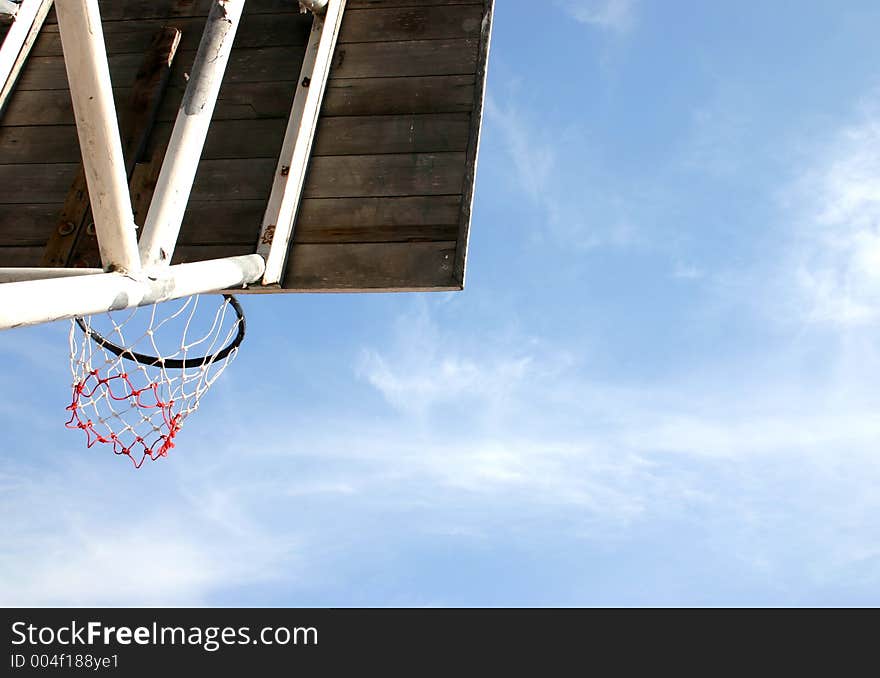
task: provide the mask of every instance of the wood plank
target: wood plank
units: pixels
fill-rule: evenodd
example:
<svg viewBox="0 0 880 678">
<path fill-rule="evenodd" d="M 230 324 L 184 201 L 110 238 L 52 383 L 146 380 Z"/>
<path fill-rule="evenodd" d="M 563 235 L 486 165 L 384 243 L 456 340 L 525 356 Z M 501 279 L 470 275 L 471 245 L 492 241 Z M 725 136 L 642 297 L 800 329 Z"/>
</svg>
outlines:
<svg viewBox="0 0 880 678">
<path fill-rule="evenodd" d="M 61 90 L 43 91 L 25 91 L 17 89 L 4 112 L 0 123 L 3 127 L 19 125 L 69 125 L 74 123 L 74 119 L 69 91 L 65 88 Z M 114 88 L 114 97 L 118 101 L 125 96 L 124 91 L 120 96 L 120 91 Z"/>
<path fill-rule="evenodd" d="M 297 219 L 294 241 L 298 243 L 386 242 L 448 241 L 455 238 L 457 231 L 457 221 L 461 200 L 460 196 L 417 196 L 400 198 L 310 199 L 304 200 Z"/>
<path fill-rule="evenodd" d="M 466 151 L 470 129 L 470 114 L 454 113 L 453 114 L 380 116 L 324 117 L 320 121 L 312 153 L 313 157 L 335 155 L 354 155 L 395 153 Z"/>
<path fill-rule="evenodd" d="M 63 205 L 59 203 L 19 205 L 0 204 L 0 247 L 17 246 L 44 246 L 48 231 L 56 220 Z"/>
<path fill-rule="evenodd" d="M 461 194 L 465 157 L 463 153 L 439 153 L 435 154 L 408 154 L 371 156 L 317 157 L 312 159 L 304 191 L 304 197 L 366 197 L 457 194 Z"/>
<path fill-rule="evenodd" d="M 187 263 L 227 257 L 244 255 L 253 253 L 255 243 L 251 243 L 247 243 L 220 245 L 180 245 L 175 248 L 172 260 L 172 264 Z"/>
<path fill-rule="evenodd" d="M 62 126 L 0 127 L 0 163 L 23 163 L 80 162 L 80 151 L 75 125 Z M 270 120 L 218 121 L 212 122 L 202 156 L 206 159 L 261 157 L 276 157 L 284 131 L 284 121 L 279 119 Z M 171 121 L 156 124 L 156 133 L 164 135 L 174 126 Z"/>
<path fill-rule="evenodd" d="M 330 244 L 298 244 L 293 247 L 283 287 L 289 291 L 390 291 L 444 289 L 457 289 L 452 277 L 455 245 L 453 241 L 432 243 Z"/>
<path fill-rule="evenodd" d="M 223 82 L 212 120 L 224 120 L 278 118 L 286 120 L 293 100 L 296 78 L 289 80 L 277 80 L 272 82 L 246 83 Z M 183 88 L 169 89 L 167 100 L 159 116 L 163 120 L 173 120 L 183 93 Z"/>
<path fill-rule="evenodd" d="M 380 115 L 406 113 L 437 113 L 470 112 L 473 106 L 475 80 L 473 75 L 371 78 L 348 79 L 338 78 L 329 80 L 322 112 L 326 116 Z"/>
<path fill-rule="evenodd" d="M 329 81 L 322 111 L 323 116 L 345 116 L 469 112 L 474 105 L 474 75 L 409 78 L 338 79 Z M 287 118 L 293 97 L 295 80 L 266 83 L 223 83 L 213 120 Z M 74 120 L 68 90 L 64 88 L 59 90 L 33 91 L 17 91 L 0 123 L 4 126 L 73 124 Z M 159 112 L 159 121 L 174 121 L 183 92 L 183 88 L 170 86 Z M 117 106 L 123 105 L 130 93 L 130 88 L 113 88 Z"/>
<path fill-rule="evenodd" d="M 53 164 L 0 165 L 0 204 L 54 203 L 63 202 L 66 194 L 79 168 L 79 163 L 56 163 Z"/>
<path fill-rule="evenodd" d="M 134 21 L 102 21 L 106 46 L 108 54 L 136 53 L 141 54 L 147 49 L 154 33 L 166 24 L 179 29 L 182 33 L 180 51 L 197 51 L 205 23 L 205 17 L 185 17 L 176 19 L 146 19 Z M 297 13 L 246 15 L 236 33 L 234 49 L 282 46 L 305 46 L 311 24 L 311 17 Z M 61 56 L 63 52 L 57 24 L 45 26 L 31 53 L 35 56 Z"/>
<path fill-rule="evenodd" d="M 373 156 L 339 156 L 317 157 L 312 160 L 303 196 L 312 198 L 404 196 L 461 194 L 465 157 L 464 153 L 438 153 L 434 154 L 393 154 Z M 268 197 L 276 162 L 273 158 L 250 159 L 205 160 L 201 163 L 192 191 L 192 200 L 221 200 L 264 199 Z M 43 179 L 41 184 L 51 196 L 51 179 Z M 45 168 L 45 165 L 20 165 L 5 167 Z M 39 170 L 33 170 L 36 179 L 41 175 Z M 21 202 L 37 202 L 34 200 L 21 200 Z M 0 166 L 0 179 L 4 175 Z"/>
<path fill-rule="evenodd" d="M 352 43 L 337 46 L 329 79 L 384 77 L 411 77 L 445 75 L 467 75 L 475 72 L 479 41 L 472 39 L 451 39 L 382 43 Z M 303 54 L 299 46 L 285 46 L 233 50 L 223 82 L 264 82 L 282 79 L 295 81 L 298 76 Z M 31 58 L 16 87 L 21 90 L 50 89 L 63 89 L 67 87 L 67 77 L 62 56 L 43 56 Z M 115 54 L 108 57 L 112 81 L 118 83 L 134 80 L 140 60 L 139 54 Z M 188 50 L 178 54 L 182 67 L 174 69 L 171 85 L 185 88 L 186 73 L 193 61 L 196 51 Z"/>
<path fill-rule="evenodd" d="M 478 5 L 462 6 L 435 5 L 419 7 L 402 7 L 396 8 L 385 6 L 368 9 L 347 9 L 339 39 L 339 43 L 366 42 L 382 42 L 435 39 L 479 37 L 482 17 L 482 8 Z"/>
<path fill-rule="evenodd" d="M 478 60 L 479 69 L 476 75 L 476 85 L 474 95 L 474 104 L 471 122 L 471 130 L 467 153 L 466 168 L 463 184 L 462 208 L 458 233 L 453 276 L 463 290 L 465 283 L 467 255 L 476 183 L 476 177 L 480 137 L 491 40 L 492 26 L 494 15 L 494 0 L 485 0 L 483 8 L 484 15 Z"/>
<path fill-rule="evenodd" d="M 0 163 L 8 164 L 17 163 L 74 162 L 80 162 L 79 146 L 75 124 L 55 126 L 0 127 Z"/>
<path fill-rule="evenodd" d="M 41 265 L 41 259 L 43 248 L 42 246 L 19 247 L 5 247 L 0 247 L 0 267 L 37 267 Z"/>
<path fill-rule="evenodd" d="M 398 42 L 349 43 L 337 46 L 330 75 L 331 80 L 337 78 L 400 77 L 473 74 L 476 70 L 476 63 L 479 41 L 475 39 L 447 39 Z"/>
<path fill-rule="evenodd" d="M 293 94 L 295 81 L 281 81 L 270 83 L 236 83 L 223 85 L 214 114 L 214 120 L 241 119 L 282 118 L 288 114 Z M 41 90 L 17 91 L 0 124 L 4 126 L 49 125 L 65 125 L 74 123 L 69 93 L 66 88 L 58 90 Z M 180 87 L 169 87 L 166 97 L 163 101 L 158 116 L 160 121 L 171 121 L 175 119 L 183 91 Z M 114 88 L 114 97 L 117 107 L 121 107 L 130 95 L 130 88 Z"/>
<path fill-rule="evenodd" d="M 403 197 L 401 198 L 309 199 L 303 200 L 294 232 L 296 242 L 309 243 L 392 242 L 449 241 L 456 237 L 461 200 L 460 196 Z M 231 201 L 193 201 L 189 204 L 180 235 L 180 245 L 197 245 L 244 244 L 252 247 L 257 237 L 266 201 L 256 199 Z"/>
<path fill-rule="evenodd" d="M 337 231 L 360 231 L 365 238 L 369 238 L 367 232 L 373 229 L 445 226 L 458 223 L 458 215 L 461 199 L 458 195 L 444 196 L 420 196 L 377 198 L 325 198 L 304 200 L 297 221 L 296 233 L 306 239 L 317 241 L 317 237 L 325 237 Z"/>
<path fill-rule="evenodd" d="M 265 210 L 266 201 L 261 199 L 245 200 L 205 201 L 192 201 L 188 204 L 181 229 L 178 246 L 193 245 L 243 245 L 249 248 L 249 253 L 253 252 L 260 230 L 262 217 Z"/>
<path fill-rule="evenodd" d="M 452 270 L 455 247 L 455 242 L 424 243 L 303 244 L 294 246 L 283 285 L 284 292 L 382 292 L 456 290 L 460 288 L 452 278 Z M 183 263 L 246 254 L 253 245 L 180 246 L 176 249 L 173 263 Z M 282 291 L 277 288 L 267 289 L 257 285 L 246 290 L 236 290 L 236 293 L 270 293 Z"/>
<path fill-rule="evenodd" d="M 463 5 L 480 4 L 481 0 L 349 0 L 349 5 L 353 9 L 397 7 L 416 7 L 444 5 Z"/>
<path fill-rule="evenodd" d="M 190 200 L 232 200 L 267 199 L 270 191 L 276 163 L 275 158 L 261 158 L 259 159 L 241 159 L 203 160 L 200 164 L 190 196 Z"/>
<path fill-rule="evenodd" d="M 207 16 L 212 0 L 99 0 L 102 21 L 115 21 L 127 19 L 162 19 L 170 17 L 202 17 Z M 299 12 L 296 3 L 289 0 L 258 0 L 260 1 L 246 3 L 245 12 L 250 14 L 265 13 L 290 13 Z M 57 21 L 53 12 L 47 21 L 56 25 Z M 415 0 L 414 4 L 419 4 L 419 0 Z"/>
<path fill-rule="evenodd" d="M 230 56 L 224 81 L 233 83 L 277 81 L 281 79 L 297 80 L 304 49 L 296 44 L 292 46 L 272 47 L 234 50 Z M 32 57 L 17 85 L 18 91 L 66 89 L 68 84 L 63 58 L 59 56 Z M 108 57 L 112 82 L 118 84 L 131 82 L 135 77 L 142 57 L 138 54 L 115 54 Z M 191 50 L 179 53 L 172 73 L 171 86 L 182 89 L 186 87 L 187 71 L 191 68 L 196 52 Z"/>
</svg>

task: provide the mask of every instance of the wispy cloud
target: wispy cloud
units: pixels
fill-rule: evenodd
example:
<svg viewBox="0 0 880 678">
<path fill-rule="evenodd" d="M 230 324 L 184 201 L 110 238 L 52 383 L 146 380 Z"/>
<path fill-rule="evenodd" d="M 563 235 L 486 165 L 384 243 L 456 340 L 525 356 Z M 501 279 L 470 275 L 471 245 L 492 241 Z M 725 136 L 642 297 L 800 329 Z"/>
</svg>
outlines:
<svg viewBox="0 0 880 678">
<path fill-rule="evenodd" d="M 636 0 L 572 0 L 564 3 L 565 10 L 577 21 L 600 29 L 613 31 L 619 33 L 625 33 L 633 28 L 636 17 Z"/>
<path fill-rule="evenodd" d="M 640 235 L 632 220 L 628 203 L 618 192 L 608 189 L 607 182 L 593 169 L 586 137 L 574 130 L 560 136 L 556 130 L 552 135 L 535 115 L 513 99 L 502 104 L 496 97 L 488 97 L 486 108 L 488 120 L 497 130 L 513 170 L 511 174 L 517 188 L 530 204 L 539 209 L 543 221 L 531 237 L 542 237 L 576 250 L 587 250 L 602 246 L 623 247 L 638 243 Z"/>
<path fill-rule="evenodd" d="M 297 543 L 290 537 L 270 537 L 261 526 L 242 514 L 242 507 L 228 495 L 221 501 L 214 490 L 193 490 L 189 483 L 176 491 L 172 468 L 167 466 L 161 499 L 151 493 L 146 478 L 136 479 L 116 468 L 100 471 L 97 466 L 118 461 L 111 456 L 66 463 L 56 456 L 54 468 L 44 469 L 37 481 L 23 465 L 3 464 L 4 485 L 0 494 L 0 509 L 6 517 L 0 530 L 4 547 L 0 555 L 0 601 L 6 605 L 140 605 L 203 604 L 219 590 L 236 582 L 244 584 L 277 580 L 296 563 Z M 53 508 L 47 514 L 33 515 L 36 506 Z M 113 488 L 111 479 L 118 476 L 119 488 Z"/>
<path fill-rule="evenodd" d="M 425 396 L 424 384 L 430 382 L 432 397 L 447 392 L 459 407 L 432 408 L 427 434 L 411 441 L 413 453 L 404 453 L 406 433 L 388 451 L 397 472 L 413 476 L 413 485 L 465 492 L 513 510 L 513 501 L 524 507 L 552 506 L 572 517 L 591 538 L 624 538 L 630 525 L 644 529 L 662 516 L 706 516 L 708 530 L 723 524 L 735 532 L 736 548 L 745 562 L 765 573 L 785 571 L 793 549 L 801 549 L 813 567 L 811 587 L 832 578 L 839 567 L 869 567 L 860 546 L 874 532 L 872 512 L 880 506 L 871 486 L 880 478 L 880 467 L 873 455 L 880 432 L 876 398 L 858 390 L 848 373 L 820 376 L 797 372 L 772 376 L 738 366 L 736 379 L 719 363 L 714 374 L 696 372 L 671 387 L 590 380 L 581 366 L 559 358 L 560 352 L 545 344 L 524 342 L 527 351 L 511 351 L 492 341 L 466 349 L 438 329 L 434 345 L 445 347 L 447 361 L 468 367 L 465 381 L 457 371 L 437 369 L 437 352 L 418 362 L 407 347 L 424 344 L 425 320 L 414 337 L 401 330 L 397 341 L 361 365 L 362 374 L 397 411 L 410 412 L 409 404 Z M 819 531 L 808 538 L 810 518 L 821 524 Z M 848 537 L 838 538 L 832 525 L 845 526 Z M 775 540 L 771 535 L 792 529 L 788 539 Z M 492 417 L 474 418 L 473 412 L 493 412 Z M 447 431 L 443 444 L 427 443 L 440 437 Z M 512 364 L 519 366 L 512 378 L 507 368 Z M 411 317 L 401 328 L 414 326 Z M 859 467 L 859 480 L 850 474 Z"/>
<path fill-rule="evenodd" d="M 789 211 L 796 223 L 792 230 L 795 241 L 797 279 L 803 293 L 807 320 L 843 328 L 877 324 L 880 319 L 880 101 L 873 96 L 862 108 L 858 118 L 835 132 L 817 151 L 813 160 L 788 193 Z"/>
</svg>

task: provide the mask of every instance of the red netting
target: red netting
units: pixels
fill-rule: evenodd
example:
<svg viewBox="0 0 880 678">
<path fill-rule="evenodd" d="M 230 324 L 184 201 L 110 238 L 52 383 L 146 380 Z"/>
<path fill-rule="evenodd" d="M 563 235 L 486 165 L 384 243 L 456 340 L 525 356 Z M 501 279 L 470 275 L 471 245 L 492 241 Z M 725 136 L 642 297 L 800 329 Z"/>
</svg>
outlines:
<svg viewBox="0 0 880 678">
<path fill-rule="evenodd" d="M 70 335 L 73 400 L 67 408 L 70 414 L 66 427 L 84 431 L 88 449 L 98 444 L 110 446 L 115 454 L 128 457 L 137 469 L 148 459 L 155 460 L 167 456 L 186 418 L 198 408 L 201 398 L 235 356 L 237 347 L 222 356 L 221 349 L 231 343 L 238 333 L 242 317 L 229 311 L 232 303 L 227 297 L 216 311 L 198 309 L 198 297 L 120 313 L 84 318 L 82 328 L 73 320 Z M 163 359 L 152 364 L 134 359 L 145 355 Z M 108 341 L 126 350 L 119 356 L 107 345 Z M 125 335 L 137 337 L 133 342 Z"/>
<path fill-rule="evenodd" d="M 91 448 L 95 443 L 111 444 L 115 454 L 130 456 L 136 468 L 140 467 L 148 457 L 153 460 L 166 456 L 169 449 L 174 447 L 173 440 L 181 425 L 181 417 L 173 412 L 174 401 L 164 402 L 158 396 L 158 383 L 153 383 L 139 389 L 135 388 L 125 373 L 103 378 L 99 376 L 98 370 L 92 370 L 84 380 L 74 385 L 73 401 L 67 408 L 72 415 L 66 424 L 67 428 L 84 430 L 87 437 L 87 448 Z M 103 390 L 106 397 L 118 402 L 126 402 L 141 410 L 155 409 L 160 412 L 164 423 L 164 431 L 148 445 L 147 441 L 139 435 L 133 435 L 133 442 L 126 444 L 116 432 L 111 432 L 108 437 L 95 430 L 95 423 L 89 418 L 83 421 L 80 415 L 82 399 L 90 399 L 98 395 L 99 390 Z M 123 384 L 122 393 L 117 394 L 112 391 L 114 382 Z M 145 402 L 141 397 L 146 393 L 153 397 L 154 402 Z"/>
</svg>

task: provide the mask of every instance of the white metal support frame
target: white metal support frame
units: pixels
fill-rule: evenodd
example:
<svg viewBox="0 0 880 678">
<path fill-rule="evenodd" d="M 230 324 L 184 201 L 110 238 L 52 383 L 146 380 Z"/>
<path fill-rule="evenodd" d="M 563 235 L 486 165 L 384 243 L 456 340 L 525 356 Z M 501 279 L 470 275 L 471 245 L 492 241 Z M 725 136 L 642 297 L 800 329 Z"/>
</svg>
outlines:
<svg viewBox="0 0 880 678">
<path fill-rule="evenodd" d="M 72 268 L 54 267 L 50 268 L 30 267 L 10 267 L 6 268 L 0 268 L 0 283 L 4 283 L 17 282 L 29 280 L 40 280 L 45 279 L 98 274 L 104 273 L 103 269 L 89 268 Z"/>
<path fill-rule="evenodd" d="M 214 0 L 195 59 L 189 81 L 181 103 L 139 243 L 140 259 L 145 267 L 159 264 L 166 265 L 171 261 L 223 78 L 243 9 L 246 0 Z"/>
<path fill-rule="evenodd" d="M 97 0 L 63 0 L 57 3 L 56 11 L 86 179 L 102 264 L 106 270 L 135 272 L 140 269 L 135 226 L 130 198 L 99 10 Z"/>
<path fill-rule="evenodd" d="M 278 284 L 283 274 L 295 219 L 299 206 L 319 114 L 345 7 L 347 0 L 330 0 L 306 2 L 300 4 L 319 7 L 325 5 L 324 16 L 315 16 L 290 115 L 256 251 L 266 258 L 266 270 L 262 282 L 263 286 Z"/>
<path fill-rule="evenodd" d="M 14 16 L 14 20 L 7 33 L 0 50 L 0 115 L 4 109 L 19 74 L 52 5 L 52 0 L 23 0 Z"/>
<path fill-rule="evenodd" d="M 256 254 L 162 267 L 134 275 L 115 272 L 72 277 L 14 282 L 0 285 L 0 330 L 49 322 L 61 319 L 135 307 L 218 290 L 232 289 L 257 281 L 263 273 L 265 264 L 263 258 Z"/>
<path fill-rule="evenodd" d="M 215 0 L 178 116 L 138 251 L 97 0 L 61 0 L 58 4 L 58 19 L 77 127 L 101 255 L 106 272 L 98 269 L 0 268 L 0 330 L 157 303 L 186 296 L 251 285 L 261 279 L 264 285 L 277 283 L 282 273 L 301 195 L 320 108 L 346 2 L 342 0 L 302 0 L 300 4 L 317 13 L 292 108 L 257 254 L 169 266 L 235 33 L 245 0 Z M 50 4 L 52 0 L 24 0 L 18 18 L 29 8 Z M 27 20 L 32 26 L 37 15 Z"/>
<path fill-rule="evenodd" d="M 0 0 L 0 17 L 10 17 L 14 18 L 18 11 L 20 6 L 17 2 L 13 2 L 10 0 Z"/>
<path fill-rule="evenodd" d="M 328 4 L 328 0 L 299 0 L 300 5 L 304 9 L 312 12 L 316 15 L 320 15 L 324 13 Z"/>
</svg>

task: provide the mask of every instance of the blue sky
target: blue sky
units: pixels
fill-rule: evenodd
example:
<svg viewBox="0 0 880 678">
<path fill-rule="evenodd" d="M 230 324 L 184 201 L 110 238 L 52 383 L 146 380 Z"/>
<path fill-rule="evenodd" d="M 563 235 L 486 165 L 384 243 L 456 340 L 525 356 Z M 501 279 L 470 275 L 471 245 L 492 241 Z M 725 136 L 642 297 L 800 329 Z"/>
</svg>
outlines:
<svg viewBox="0 0 880 678">
<path fill-rule="evenodd" d="M 499 0 L 466 291 L 450 295 L 246 297 L 250 340 L 182 432 L 172 455 L 139 471 L 102 450 L 84 450 L 80 436 L 63 427 L 68 394 L 66 324 L 1 333 L 3 448 L 0 464 L 0 601 L 6 604 L 361 605 L 785 605 L 880 604 L 880 193 L 880 6 L 875 2 L 663 2 L 608 0 L 535 3 Z"/>
</svg>

